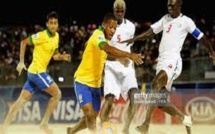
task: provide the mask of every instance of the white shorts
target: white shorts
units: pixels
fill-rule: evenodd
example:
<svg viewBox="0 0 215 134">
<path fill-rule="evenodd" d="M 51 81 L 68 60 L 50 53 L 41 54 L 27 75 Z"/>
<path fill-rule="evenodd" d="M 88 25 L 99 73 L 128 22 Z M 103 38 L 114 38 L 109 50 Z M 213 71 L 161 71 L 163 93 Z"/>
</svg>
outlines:
<svg viewBox="0 0 215 134">
<path fill-rule="evenodd" d="M 128 96 L 128 91 L 132 88 L 138 88 L 138 86 L 135 71 L 133 64 L 134 63 L 130 63 L 128 67 L 124 67 L 124 65 L 123 65 L 117 61 L 107 61 L 105 66 L 104 81 L 104 95 L 111 94 L 115 95 L 115 99 L 119 99 L 120 95 L 126 100 Z"/>
<path fill-rule="evenodd" d="M 167 74 L 168 78 L 166 86 L 166 89 L 170 91 L 174 80 L 179 77 L 180 73 L 181 75 L 182 67 L 182 60 L 181 58 L 169 59 L 163 59 L 159 58 L 158 61 L 156 69 L 156 74 L 160 72 L 162 70 L 164 70 Z"/>
</svg>

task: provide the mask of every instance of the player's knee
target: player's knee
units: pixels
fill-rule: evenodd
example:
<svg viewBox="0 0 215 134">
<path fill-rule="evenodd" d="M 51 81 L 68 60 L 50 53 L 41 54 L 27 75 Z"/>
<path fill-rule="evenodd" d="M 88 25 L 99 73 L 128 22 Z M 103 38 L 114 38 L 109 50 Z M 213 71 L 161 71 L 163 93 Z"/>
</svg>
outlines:
<svg viewBox="0 0 215 134">
<path fill-rule="evenodd" d="M 158 92 L 161 87 L 160 86 L 159 81 L 155 80 L 153 80 L 151 85 L 153 93 L 154 92 Z"/>
<path fill-rule="evenodd" d="M 62 96 L 62 93 L 60 91 L 58 92 L 51 97 L 53 97 L 58 100 L 60 100 Z"/>
<path fill-rule="evenodd" d="M 14 103 L 21 106 L 22 106 L 29 100 L 26 100 L 26 99 L 19 97 L 21 98 L 17 99 L 18 100 Z"/>
<path fill-rule="evenodd" d="M 95 117 L 96 118 L 95 112 L 94 111 L 89 109 L 85 109 L 84 111 L 86 118 L 90 119 L 88 118 L 94 118 Z"/>
<path fill-rule="evenodd" d="M 108 103 L 112 104 L 114 101 L 115 96 L 112 94 L 109 94 L 105 95 L 105 101 Z"/>
</svg>

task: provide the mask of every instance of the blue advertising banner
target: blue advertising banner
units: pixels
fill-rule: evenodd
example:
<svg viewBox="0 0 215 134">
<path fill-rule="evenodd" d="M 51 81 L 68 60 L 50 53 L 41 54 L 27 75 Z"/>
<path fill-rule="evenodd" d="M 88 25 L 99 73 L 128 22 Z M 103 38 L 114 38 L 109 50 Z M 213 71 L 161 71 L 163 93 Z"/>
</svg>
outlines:
<svg viewBox="0 0 215 134">
<path fill-rule="evenodd" d="M 215 123 L 215 83 L 185 83 L 181 84 L 174 84 L 172 90 L 175 92 L 171 95 L 170 100 L 177 106 L 186 113 L 192 115 L 195 121 L 199 123 L 203 123 L 208 122 Z M 54 111 L 50 120 L 50 123 L 70 123 L 77 122 L 83 115 L 82 111 L 81 111 L 76 99 L 75 94 L 73 87 L 60 87 L 62 93 L 62 97 L 60 101 Z M 47 103 L 50 97 L 51 96 L 44 92 L 37 92 L 29 102 L 27 102 L 14 118 L 13 123 L 33 123 L 38 124 L 41 120 L 44 114 Z M 12 105 L 19 95 L 21 91 L 21 87 L 0 87 L 0 124 L 2 123 L 9 108 Z M 110 114 L 110 119 L 114 120 L 117 122 L 122 122 L 125 111 L 126 105 L 125 101 L 120 101 L 114 104 L 113 112 Z M 145 109 L 143 105 L 140 105 L 137 111 L 138 118 L 134 117 L 134 122 L 139 123 L 144 118 L 144 114 Z M 165 115 L 158 110 L 156 115 L 152 121 L 156 123 L 161 123 L 165 122 Z M 151 90 L 150 89 L 150 84 L 146 84 L 147 91 Z M 173 118 L 173 123 L 175 122 Z M 140 121 L 140 117 L 142 118 Z"/>
</svg>

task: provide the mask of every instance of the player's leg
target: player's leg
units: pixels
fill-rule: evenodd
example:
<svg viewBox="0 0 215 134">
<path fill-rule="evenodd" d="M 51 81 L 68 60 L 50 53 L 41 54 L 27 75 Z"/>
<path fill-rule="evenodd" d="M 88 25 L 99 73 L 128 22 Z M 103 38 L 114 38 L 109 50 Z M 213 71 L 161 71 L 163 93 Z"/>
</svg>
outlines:
<svg viewBox="0 0 215 134">
<path fill-rule="evenodd" d="M 109 114 L 111 110 L 112 106 L 113 105 L 115 96 L 112 94 L 108 94 L 106 95 L 105 96 L 105 100 L 102 107 L 100 114 L 100 118 L 101 124 L 107 121 L 108 121 Z"/>
<path fill-rule="evenodd" d="M 85 115 L 84 117 L 83 117 L 79 120 L 77 124 L 74 125 L 76 126 L 71 127 L 67 127 L 67 134 L 74 134 L 78 132 L 87 128 L 86 119 Z"/>
<path fill-rule="evenodd" d="M 166 85 L 168 77 L 165 71 L 161 70 L 154 78 L 151 85 L 151 89 L 152 89 L 151 93 L 152 93 L 151 97 L 148 99 L 150 99 L 152 103 L 154 99 L 155 100 L 157 101 L 157 99 L 153 94 L 154 94 L 158 93 L 161 88 Z M 145 120 L 141 125 L 136 128 L 136 130 L 142 133 L 142 134 L 146 134 L 148 133 L 149 123 L 150 125 L 151 116 L 153 112 L 157 106 L 156 104 L 148 104 L 148 105 L 146 113 Z"/>
<path fill-rule="evenodd" d="M 158 104 L 158 108 L 172 116 L 176 117 L 177 118 L 181 121 L 183 121 L 184 117 L 184 114 L 174 105 L 170 102 L 168 101 L 169 91 L 167 89 L 163 88 L 159 91 L 160 95 L 161 93 L 163 97 L 162 100 L 164 101 L 162 101 Z"/>
<path fill-rule="evenodd" d="M 46 107 L 44 115 L 40 124 L 40 126 L 41 130 L 48 134 L 52 134 L 53 132 L 48 128 L 48 124 L 51 116 L 58 103 L 61 98 L 61 92 L 57 84 L 55 82 L 51 84 L 50 87 L 49 87 L 44 91 L 51 95 L 51 97 L 48 102 Z"/>
<path fill-rule="evenodd" d="M 128 99 L 129 97 L 128 103 L 129 103 L 127 108 L 126 111 L 125 121 L 122 132 L 125 134 L 129 134 L 129 128 L 131 123 L 136 111 L 137 107 L 137 105 L 134 100 L 134 95 L 135 93 L 139 93 L 139 90 L 136 88 L 131 88 L 128 93 Z"/>
<path fill-rule="evenodd" d="M 81 107 L 89 101 L 89 102 L 93 102 L 89 100 L 91 97 L 89 97 L 91 94 L 90 90 L 84 85 L 78 82 L 74 82 L 74 91 L 75 89 L 76 98 L 80 106 Z M 85 114 L 84 117 L 83 117 L 79 120 L 77 124 L 76 124 L 72 127 L 67 127 L 67 134 L 74 134 L 82 130 L 87 128 L 86 118 Z M 85 93 L 85 94 L 83 93 L 84 91 Z"/>
<path fill-rule="evenodd" d="M 191 134 L 192 119 L 191 116 L 188 116 L 181 112 L 176 106 L 169 102 L 164 106 L 159 107 L 161 110 L 171 115 L 172 116 L 173 116 L 177 118 L 185 125 L 187 132 L 187 134 Z"/>
<path fill-rule="evenodd" d="M 93 133 L 96 133 L 96 119 L 98 115 L 100 109 L 101 101 L 101 92 L 100 88 L 91 88 L 87 86 L 77 82 L 75 82 L 75 88 L 76 96 L 81 107 L 84 113 L 84 117 L 80 120 L 78 124 L 77 124 L 73 127 L 68 127 L 67 130 L 67 134 L 74 134 L 79 131 L 84 129 L 87 128 Z"/>
<path fill-rule="evenodd" d="M 76 124 L 72 127 L 67 127 L 67 134 L 76 134 L 78 132 L 87 128 L 87 121 L 85 116 L 81 118 L 77 124 Z M 95 116 L 97 117 L 98 116 L 98 112 L 95 112 Z"/>
<path fill-rule="evenodd" d="M 82 109 L 85 115 L 86 119 L 86 121 L 85 119 L 87 127 L 92 134 L 95 134 L 97 130 L 96 127 L 96 119 L 98 114 L 99 113 L 95 111 L 93 107 L 93 104 L 92 103 L 89 103 L 85 104 L 83 107 L 82 105 Z"/>
<path fill-rule="evenodd" d="M 29 81 L 27 81 L 24 85 L 22 90 L 17 100 L 13 103 L 8 112 L 5 119 L 3 124 L 0 130 L 0 134 L 4 134 L 6 130 L 11 123 L 13 119 L 17 113 L 23 106 L 24 104 L 32 98 L 32 94 L 34 91 L 32 90 L 34 90 L 31 82 Z"/>
<path fill-rule="evenodd" d="M 129 128 L 135 113 L 137 108 L 137 105 L 134 100 L 134 95 L 141 92 L 138 90 L 138 86 L 135 72 L 134 68 L 131 66 L 130 66 L 126 68 L 126 70 L 123 75 L 124 76 L 122 80 L 121 78 L 122 83 L 121 88 L 122 89 L 121 92 L 122 97 L 126 100 L 128 100 L 128 106 L 126 110 L 126 114 L 124 124 L 122 131 L 125 134 L 129 134 Z"/>
<path fill-rule="evenodd" d="M 59 88 L 52 78 L 46 73 L 41 73 L 37 74 L 30 74 L 32 75 L 31 79 L 34 83 L 40 90 L 44 91 L 49 94 L 51 95 L 51 96 L 46 106 L 45 112 L 40 124 L 40 128 L 43 132 L 47 134 L 51 134 L 53 133 L 51 129 L 48 126 L 49 121 L 52 114 L 58 103 L 61 98 L 61 92 Z"/>
<path fill-rule="evenodd" d="M 186 126 L 187 134 L 191 134 L 191 129 L 192 121 L 191 117 L 186 115 L 178 109 L 175 105 L 170 102 L 169 103 L 167 96 L 168 98 L 169 91 L 166 90 L 168 89 L 163 88 L 160 90 L 160 94 L 161 93 L 166 95 L 162 95 L 167 97 L 162 99 L 165 100 L 161 102 L 165 102 L 167 103 L 163 103 L 158 106 L 158 108 L 172 116 L 177 118 Z"/>
<path fill-rule="evenodd" d="M 100 118 L 101 124 L 107 121 L 108 121 L 109 117 L 109 114 L 110 112 L 115 99 L 119 99 L 121 90 L 121 84 L 118 77 L 117 78 L 117 74 L 111 69 L 109 68 L 111 67 L 107 67 L 105 68 L 104 83 L 104 99 L 105 99 L 100 112 Z"/>
</svg>

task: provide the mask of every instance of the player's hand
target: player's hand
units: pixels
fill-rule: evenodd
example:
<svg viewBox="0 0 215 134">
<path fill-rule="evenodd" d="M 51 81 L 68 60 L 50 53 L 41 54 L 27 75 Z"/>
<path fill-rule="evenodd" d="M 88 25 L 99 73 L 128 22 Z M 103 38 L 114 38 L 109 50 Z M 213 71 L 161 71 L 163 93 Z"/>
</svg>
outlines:
<svg viewBox="0 0 215 134">
<path fill-rule="evenodd" d="M 23 62 L 19 62 L 16 68 L 16 69 L 18 72 L 20 76 L 23 69 L 27 70 L 27 69 L 24 63 Z"/>
<path fill-rule="evenodd" d="M 145 57 L 140 54 L 132 53 L 129 54 L 129 59 L 133 60 L 135 64 L 140 65 L 144 62 L 143 61 L 142 59 Z"/>
<path fill-rule="evenodd" d="M 71 61 L 71 55 L 66 53 L 65 50 L 61 55 L 61 59 L 67 61 Z"/>
<path fill-rule="evenodd" d="M 117 61 L 118 61 L 123 65 L 126 67 L 128 67 L 128 66 L 130 62 L 129 58 L 118 58 Z"/>
<path fill-rule="evenodd" d="M 214 66 L 215 64 L 215 52 L 214 51 L 211 53 L 209 53 L 209 56 L 212 60 Z"/>
</svg>

